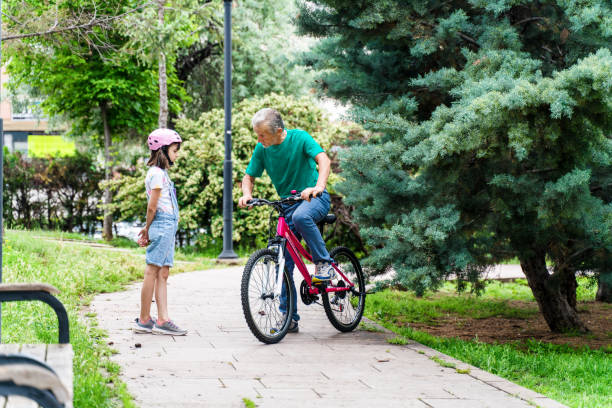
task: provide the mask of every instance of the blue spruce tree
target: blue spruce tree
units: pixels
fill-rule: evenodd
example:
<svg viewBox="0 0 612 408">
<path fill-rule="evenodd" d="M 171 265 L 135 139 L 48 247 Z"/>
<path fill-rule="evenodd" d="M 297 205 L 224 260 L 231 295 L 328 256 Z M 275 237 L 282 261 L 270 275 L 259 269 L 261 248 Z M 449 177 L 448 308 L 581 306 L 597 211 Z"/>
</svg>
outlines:
<svg viewBox="0 0 612 408">
<path fill-rule="evenodd" d="M 322 38 L 317 47 L 304 58 L 306 63 L 322 72 L 317 82 L 325 93 L 350 103 L 356 119 L 377 134 L 366 144 L 354 146 L 343 155 L 342 168 L 346 181 L 340 186 L 368 243 L 375 248 L 367 262 L 378 267 L 393 265 L 400 282 L 420 292 L 440 285 L 450 274 L 475 282 L 489 266 L 517 257 L 551 331 L 588 330 L 576 312 L 576 272 L 592 271 L 599 275 L 601 287 L 612 286 L 612 52 L 612 4 L 606 0 L 528 0 L 402 1 L 301 0 L 298 23 L 302 33 Z"/>
</svg>

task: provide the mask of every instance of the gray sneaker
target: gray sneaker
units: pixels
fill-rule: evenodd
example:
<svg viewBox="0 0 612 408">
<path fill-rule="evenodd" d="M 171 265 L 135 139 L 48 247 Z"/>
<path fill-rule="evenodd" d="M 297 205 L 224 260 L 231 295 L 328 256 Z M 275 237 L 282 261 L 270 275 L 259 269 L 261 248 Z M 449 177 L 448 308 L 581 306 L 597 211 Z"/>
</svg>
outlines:
<svg viewBox="0 0 612 408">
<path fill-rule="evenodd" d="M 188 330 L 179 328 L 175 323 L 170 320 L 159 326 L 156 322 L 152 330 L 152 334 L 158 334 L 173 335 L 180 336 L 188 334 Z"/>
<path fill-rule="evenodd" d="M 322 281 L 330 281 L 336 277 L 336 273 L 332 265 L 328 262 L 320 262 L 316 264 L 316 269 L 315 274 L 313 277 L 313 282 Z"/>
<path fill-rule="evenodd" d="M 298 321 L 292 319 L 288 329 L 288 333 L 297 333 L 299 332 L 299 328 Z M 285 314 L 281 315 L 283 316 L 282 321 L 277 323 L 277 326 L 270 329 L 270 334 L 274 334 L 279 331 L 286 318 Z"/>
<path fill-rule="evenodd" d="M 153 328 L 155 324 L 156 318 L 152 317 L 151 317 L 148 322 L 144 323 L 140 322 L 140 318 L 135 318 L 135 322 L 133 327 L 133 331 L 136 333 L 151 333 Z"/>
</svg>

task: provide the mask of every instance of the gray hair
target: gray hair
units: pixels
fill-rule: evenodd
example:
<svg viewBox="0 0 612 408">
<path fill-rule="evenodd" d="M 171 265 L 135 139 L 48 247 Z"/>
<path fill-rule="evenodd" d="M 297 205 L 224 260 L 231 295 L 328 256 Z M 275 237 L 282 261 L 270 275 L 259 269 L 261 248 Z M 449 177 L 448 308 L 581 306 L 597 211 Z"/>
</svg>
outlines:
<svg viewBox="0 0 612 408">
<path fill-rule="evenodd" d="M 265 108 L 258 111 L 254 116 L 252 120 L 252 126 L 255 127 L 255 126 L 263 123 L 267 124 L 268 127 L 271 133 L 275 133 L 277 129 L 284 129 L 284 123 L 282 119 L 281 115 L 277 110 L 270 108 Z"/>
</svg>

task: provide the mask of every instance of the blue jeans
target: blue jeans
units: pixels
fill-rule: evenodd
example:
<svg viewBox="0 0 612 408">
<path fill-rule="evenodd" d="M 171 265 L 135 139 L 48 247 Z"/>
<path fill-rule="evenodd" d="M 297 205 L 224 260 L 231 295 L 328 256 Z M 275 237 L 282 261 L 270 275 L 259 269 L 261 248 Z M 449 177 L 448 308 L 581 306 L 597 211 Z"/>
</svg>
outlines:
<svg viewBox="0 0 612 408">
<path fill-rule="evenodd" d="M 329 212 L 331 202 L 329 193 L 325 190 L 320 197 L 311 199 L 311 202 L 303 201 L 285 206 L 287 224 L 298 239 L 303 238 L 308 246 L 313 259 L 313 263 L 322 262 L 331 262 L 330 255 L 326 248 L 325 243 L 316 224 L 324 218 Z M 285 267 L 289 275 L 289 279 L 293 282 L 293 272 L 295 265 L 293 260 L 287 251 L 285 251 Z M 280 311 L 285 314 L 287 310 L 287 297 L 286 288 L 283 284 L 280 300 Z M 293 287 L 293 306 L 294 312 L 292 318 L 297 321 L 300 319 L 297 309 L 297 291 L 294 282 Z"/>
</svg>

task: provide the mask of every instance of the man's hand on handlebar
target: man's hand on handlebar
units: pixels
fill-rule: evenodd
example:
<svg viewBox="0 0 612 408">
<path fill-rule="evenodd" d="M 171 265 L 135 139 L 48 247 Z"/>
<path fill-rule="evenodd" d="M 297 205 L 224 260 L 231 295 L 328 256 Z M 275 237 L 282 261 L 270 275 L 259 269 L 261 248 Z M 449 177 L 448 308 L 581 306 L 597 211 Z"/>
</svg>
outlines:
<svg viewBox="0 0 612 408">
<path fill-rule="evenodd" d="M 323 189 L 319 187 L 315 186 L 316 187 L 308 188 L 304 189 L 301 193 L 301 198 L 306 201 L 310 202 L 313 197 L 317 197 L 321 195 L 323 193 Z"/>
<path fill-rule="evenodd" d="M 253 196 L 243 196 L 239 199 L 238 206 L 241 208 L 246 208 L 248 207 L 249 209 L 252 208 L 252 207 L 248 205 L 250 200 L 254 199 L 251 197 Z"/>
</svg>

